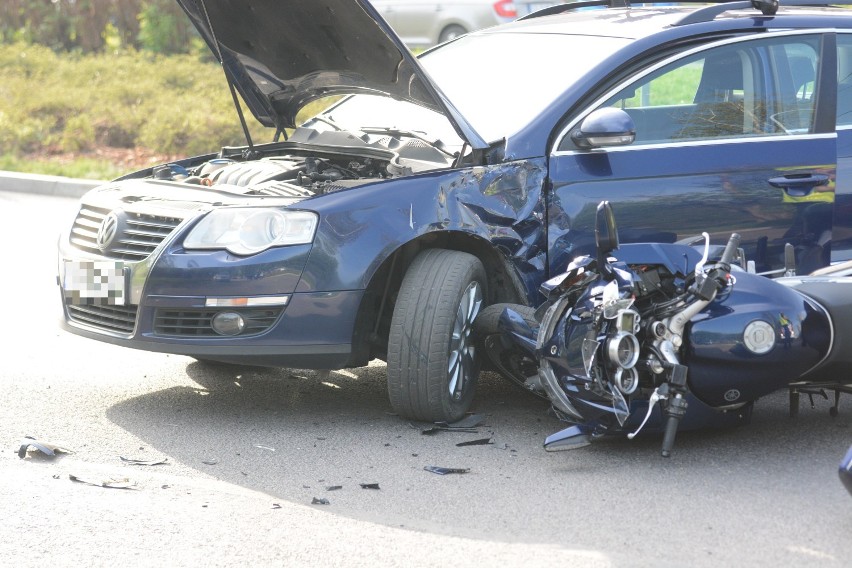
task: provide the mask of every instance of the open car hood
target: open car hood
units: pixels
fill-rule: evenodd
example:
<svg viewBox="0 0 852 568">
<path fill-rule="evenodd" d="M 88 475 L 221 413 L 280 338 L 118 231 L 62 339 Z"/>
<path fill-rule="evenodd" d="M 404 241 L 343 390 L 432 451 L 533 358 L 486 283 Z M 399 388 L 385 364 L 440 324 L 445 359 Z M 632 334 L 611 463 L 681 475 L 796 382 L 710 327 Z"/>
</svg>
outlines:
<svg viewBox="0 0 852 568">
<path fill-rule="evenodd" d="M 488 146 L 431 80 L 416 59 L 367 0 L 177 0 L 223 67 L 254 116 L 264 125 L 281 129 L 295 127 L 296 113 L 309 102 L 326 96 L 348 94 L 379 94 L 416 103 L 445 115 L 460 136 L 476 150 Z"/>
</svg>

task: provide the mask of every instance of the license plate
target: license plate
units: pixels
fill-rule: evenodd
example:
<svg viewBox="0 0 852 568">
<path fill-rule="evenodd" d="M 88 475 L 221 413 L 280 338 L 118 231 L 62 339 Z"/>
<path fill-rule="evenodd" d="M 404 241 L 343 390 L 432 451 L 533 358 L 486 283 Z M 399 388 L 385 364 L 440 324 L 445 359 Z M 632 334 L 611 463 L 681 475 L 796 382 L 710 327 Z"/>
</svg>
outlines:
<svg viewBox="0 0 852 568">
<path fill-rule="evenodd" d="M 65 261 L 64 290 L 66 302 L 75 305 L 126 305 L 127 278 L 128 271 L 123 262 L 117 261 Z"/>
</svg>

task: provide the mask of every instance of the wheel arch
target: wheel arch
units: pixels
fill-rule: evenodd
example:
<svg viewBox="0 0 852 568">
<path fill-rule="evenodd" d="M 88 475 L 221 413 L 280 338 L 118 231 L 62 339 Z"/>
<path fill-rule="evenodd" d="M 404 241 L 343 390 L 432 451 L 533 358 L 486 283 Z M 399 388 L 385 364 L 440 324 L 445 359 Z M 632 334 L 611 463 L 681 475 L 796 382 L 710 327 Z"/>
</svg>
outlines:
<svg viewBox="0 0 852 568">
<path fill-rule="evenodd" d="M 487 274 L 487 287 L 486 305 L 494 303 L 526 303 L 526 295 L 523 290 L 523 285 L 504 255 L 489 242 L 472 234 L 459 231 L 443 231 L 425 234 L 402 245 L 386 257 L 373 273 L 366 288 L 360 304 L 353 333 L 351 366 L 362 366 L 374 358 L 385 359 L 391 320 L 397 295 L 404 275 L 417 255 L 424 250 L 433 248 L 459 251 L 473 255 L 481 261 Z"/>
</svg>

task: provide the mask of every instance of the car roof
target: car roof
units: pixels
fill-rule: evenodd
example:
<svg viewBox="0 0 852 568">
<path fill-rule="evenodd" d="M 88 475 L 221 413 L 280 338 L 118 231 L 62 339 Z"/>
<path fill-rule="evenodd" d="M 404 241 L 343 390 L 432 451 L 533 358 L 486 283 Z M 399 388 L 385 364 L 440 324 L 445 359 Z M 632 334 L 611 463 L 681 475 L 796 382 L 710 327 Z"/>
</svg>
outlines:
<svg viewBox="0 0 852 568">
<path fill-rule="evenodd" d="M 669 3 L 648 3 L 625 7 L 610 7 L 605 0 L 559 5 L 554 10 L 546 9 L 510 23 L 479 31 L 474 33 L 536 33 L 577 34 L 580 29 L 583 35 L 637 39 L 652 35 L 666 29 L 683 28 L 683 35 L 689 35 L 688 27 L 693 24 L 709 24 L 717 29 L 750 27 L 758 18 L 762 29 L 783 28 L 814 27 L 814 20 L 829 19 L 846 27 L 852 27 L 852 9 L 843 7 L 806 5 L 802 6 L 785 5 L 784 0 L 774 16 L 765 16 L 745 2 L 693 3 L 673 5 Z M 836 4 L 850 4 L 850 0 L 842 0 Z"/>
</svg>

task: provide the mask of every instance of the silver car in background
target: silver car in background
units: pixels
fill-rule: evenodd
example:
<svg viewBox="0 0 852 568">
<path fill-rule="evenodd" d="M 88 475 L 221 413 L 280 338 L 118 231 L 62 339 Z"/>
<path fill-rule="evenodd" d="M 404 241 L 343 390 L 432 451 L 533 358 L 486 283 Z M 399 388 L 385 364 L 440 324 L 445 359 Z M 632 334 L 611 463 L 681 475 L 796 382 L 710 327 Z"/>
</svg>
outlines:
<svg viewBox="0 0 852 568">
<path fill-rule="evenodd" d="M 460 0 L 440 2 L 421 0 L 373 0 L 371 2 L 406 44 L 410 47 L 427 47 L 453 39 L 470 31 L 507 22 L 537 10 L 559 3 L 558 1 L 542 2 L 519 2 L 511 0 Z"/>
</svg>

